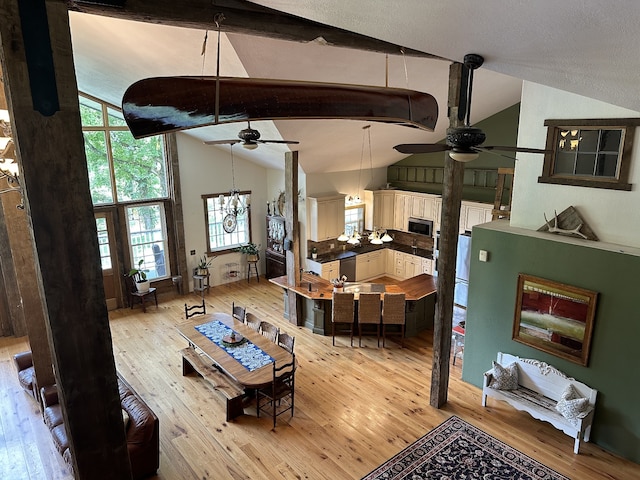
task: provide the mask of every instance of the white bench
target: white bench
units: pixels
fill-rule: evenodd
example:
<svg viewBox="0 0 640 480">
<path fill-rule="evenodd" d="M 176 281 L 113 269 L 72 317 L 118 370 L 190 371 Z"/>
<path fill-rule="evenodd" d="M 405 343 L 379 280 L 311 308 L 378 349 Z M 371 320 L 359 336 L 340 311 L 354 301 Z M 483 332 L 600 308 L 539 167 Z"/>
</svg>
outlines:
<svg viewBox="0 0 640 480">
<path fill-rule="evenodd" d="M 574 448 L 574 453 L 578 455 L 581 439 L 588 443 L 594 414 L 597 391 L 580 382 L 567 376 L 555 368 L 543 362 L 533 359 L 527 359 L 500 352 L 497 357 L 497 363 L 505 367 L 516 361 L 518 372 L 518 388 L 514 390 L 500 390 L 489 387 L 493 374 L 493 369 L 485 372 L 484 376 L 482 398 L 482 406 L 486 407 L 487 396 L 505 401 L 517 409 L 528 412 L 534 418 L 548 422 L 558 429 L 575 439 Z M 558 412 L 555 407 L 563 392 L 569 384 L 573 386 L 581 398 L 588 398 L 589 405 L 582 418 L 568 419 Z"/>
</svg>

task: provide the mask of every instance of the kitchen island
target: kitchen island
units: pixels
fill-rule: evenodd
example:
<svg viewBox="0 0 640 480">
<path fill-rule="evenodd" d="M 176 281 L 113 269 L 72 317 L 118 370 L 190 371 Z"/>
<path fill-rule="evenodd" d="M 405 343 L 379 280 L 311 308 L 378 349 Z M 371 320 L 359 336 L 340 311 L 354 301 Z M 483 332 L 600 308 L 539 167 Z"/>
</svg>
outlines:
<svg viewBox="0 0 640 480">
<path fill-rule="evenodd" d="M 345 291 L 353 291 L 357 300 L 359 291 L 380 291 L 382 297 L 386 293 L 404 293 L 406 301 L 406 317 L 405 336 L 409 337 L 414 336 L 424 330 L 432 329 L 435 310 L 436 290 L 436 278 L 425 273 L 393 284 L 385 284 L 363 283 L 354 282 L 345 284 Z M 305 273 L 295 285 L 288 285 L 286 275 L 268 280 L 284 289 L 285 318 L 288 318 L 288 295 L 296 295 L 301 311 L 304 326 L 321 335 L 331 335 L 331 306 L 333 290 L 333 285 L 328 281 L 318 276 Z"/>
</svg>

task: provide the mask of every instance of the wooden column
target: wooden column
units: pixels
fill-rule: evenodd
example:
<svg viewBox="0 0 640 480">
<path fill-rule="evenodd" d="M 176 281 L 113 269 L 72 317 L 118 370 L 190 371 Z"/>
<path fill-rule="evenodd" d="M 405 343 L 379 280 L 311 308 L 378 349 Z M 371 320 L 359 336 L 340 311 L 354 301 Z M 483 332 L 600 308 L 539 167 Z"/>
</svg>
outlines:
<svg viewBox="0 0 640 480">
<path fill-rule="evenodd" d="M 24 209 L 17 208 L 22 202 L 22 195 L 18 190 L 0 195 L 0 222 L 3 226 L 0 230 L 0 253 L 3 269 L 12 273 L 5 277 L 5 292 L 14 291 L 17 295 L 15 301 L 14 318 L 23 328 L 16 328 L 12 334 L 18 336 L 28 334 L 37 383 L 40 387 L 55 384 L 53 368 L 45 321 L 44 303 L 40 293 L 35 255 L 35 247 L 29 226 L 27 215 Z M 6 100 L 4 81 L 0 91 L 0 108 L 9 109 Z M 0 190 L 12 186 L 5 178 L 0 185 Z M 10 277 L 14 282 L 9 289 L 7 283 Z"/>
<path fill-rule="evenodd" d="M 430 395 L 430 405 L 439 408 L 447 403 L 452 326 L 456 260 L 462 190 L 464 175 L 464 165 L 452 159 L 446 152 L 443 185 L 440 239 L 440 245 L 438 261 L 438 273 L 436 314 L 434 322 L 433 359 Z M 458 114 L 462 81 L 463 64 L 453 63 L 450 68 L 448 105 L 449 109 L 449 127 L 460 127 L 463 123 Z"/>
<path fill-rule="evenodd" d="M 286 257 L 287 279 L 288 285 L 295 285 L 299 282 L 301 265 L 299 243 L 298 198 L 298 151 L 285 152 L 285 216 L 287 236 L 289 242 L 289 247 L 286 251 Z M 289 322 L 297 325 L 303 321 L 300 301 L 297 295 L 289 291 L 288 300 Z"/>
<path fill-rule="evenodd" d="M 1 52 L 17 154 L 21 165 L 26 211 L 30 219 L 36 248 L 38 286 L 45 301 L 48 332 L 56 372 L 60 401 L 70 444 L 76 479 L 121 479 L 132 478 L 126 446 L 106 304 L 104 295 L 95 221 L 90 193 L 72 53 L 67 3 L 60 0 L 34 0 L 27 2 L 16 0 L 0 0 L 0 28 Z"/>
</svg>

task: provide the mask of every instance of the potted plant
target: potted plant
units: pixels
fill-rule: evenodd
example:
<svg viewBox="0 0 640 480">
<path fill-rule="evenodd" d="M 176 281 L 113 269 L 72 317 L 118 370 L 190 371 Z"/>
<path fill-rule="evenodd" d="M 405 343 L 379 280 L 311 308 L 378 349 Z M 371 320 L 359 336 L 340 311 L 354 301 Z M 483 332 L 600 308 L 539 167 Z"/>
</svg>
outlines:
<svg viewBox="0 0 640 480">
<path fill-rule="evenodd" d="M 208 268 L 210 267 L 215 256 L 210 259 L 205 255 L 207 254 L 203 254 L 203 255 L 199 260 L 197 267 L 197 274 L 199 275 L 206 276 L 208 273 Z"/>
<path fill-rule="evenodd" d="M 254 242 L 249 242 L 248 244 L 242 245 L 235 250 L 239 252 L 247 255 L 247 261 L 251 262 L 252 261 L 256 261 L 259 259 L 259 255 L 260 245 L 256 245 Z"/>
<path fill-rule="evenodd" d="M 317 257 L 317 247 L 313 246 L 315 247 L 312 247 L 311 252 L 312 259 L 314 259 L 314 261 Z"/>
<path fill-rule="evenodd" d="M 144 259 L 140 259 L 138 263 L 138 268 L 132 268 L 129 273 L 129 277 L 135 277 L 137 291 L 143 293 L 149 291 L 150 286 L 150 282 L 147 278 L 146 273 L 148 270 L 143 269 Z"/>
</svg>

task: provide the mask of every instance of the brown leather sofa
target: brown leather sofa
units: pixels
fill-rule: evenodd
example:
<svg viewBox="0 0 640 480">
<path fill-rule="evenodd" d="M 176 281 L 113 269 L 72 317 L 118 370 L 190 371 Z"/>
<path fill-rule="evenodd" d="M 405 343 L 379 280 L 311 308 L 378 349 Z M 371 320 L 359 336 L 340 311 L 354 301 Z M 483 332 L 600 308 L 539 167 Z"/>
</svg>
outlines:
<svg viewBox="0 0 640 480">
<path fill-rule="evenodd" d="M 17 354 L 13 357 L 18 374 L 19 384 L 35 399 L 39 399 L 37 394 L 38 390 L 34 367 L 33 368 L 32 351 L 26 351 Z"/>
<path fill-rule="evenodd" d="M 155 474 L 159 466 L 159 422 L 156 415 L 126 381 L 118 373 L 118 383 L 122 409 L 128 417 L 126 428 L 127 445 L 132 471 L 133 479 L 139 479 Z M 58 395 L 56 385 L 41 388 L 41 395 L 44 408 L 43 415 L 45 423 L 49 428 L 56 447 L 71 470 L 73 465 L 69 443 L 63 420 L 61 407 L 58 401 Z"/>
</svg>

